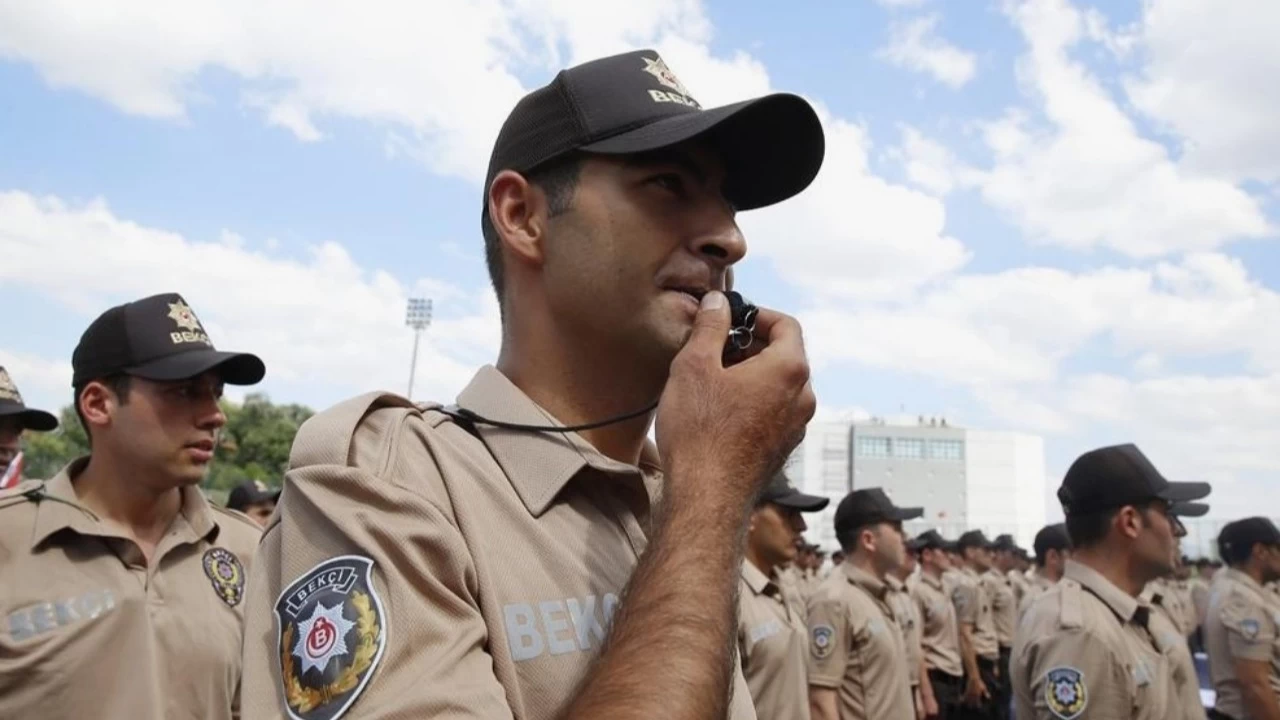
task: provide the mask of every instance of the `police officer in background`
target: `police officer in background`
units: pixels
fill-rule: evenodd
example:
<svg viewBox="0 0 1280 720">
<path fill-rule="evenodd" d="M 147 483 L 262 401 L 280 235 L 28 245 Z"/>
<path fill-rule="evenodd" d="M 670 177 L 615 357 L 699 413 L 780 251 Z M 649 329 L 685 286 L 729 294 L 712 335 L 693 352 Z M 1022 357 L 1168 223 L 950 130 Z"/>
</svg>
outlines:
<svg viewBox="0 0 1280 720">
<path fill-rule="evenodd" d="M 1179 699 L 1176 706 L 1177 716 L 1187 720 L 1205 720 L 1206 716 L 1200 695 L 1199 678 L 1191 652 L 1191 648 L 1180 624 L 1184 620 L 1180 606 L 1172 604 L 1161 593 L 1164 587 L 1158 581 L 1151 581 L 1139 596 L 1139 600 L 1154 609 L 1149 619 L 1152 634 L 1161 639 L 1161 644 L 1171 647 L 1172 677 L 1175 691 Z M 1171 513 L 1175 518 L 1175 532 L 1181 538 L 1187 533 L 1180 517 L 1201 517 L 1209 511 L 1209 505 L 1201 503 L 1178 503 L 1173 505 Z"/>
<path fill-rule="evenodd" d="M 1008 683 L 1009 660 L 1017 618 L 1017 592 L 1010 576 L 1014 566 L 1014 556 L 1018 549 L 1011 535 L 1005 534 L 998 537 L 992 545 L 992 564 L 981 576 L 987 594 L 991 601 L 992 621 L 995 628 L 998 646 L 998 658 L 997 683 L 994 694 L 995 718 L 1008 718 L 1011 689 Z"/>
<path fill-rule="evenodd" d="M 997 701 L 1000 681 L 999 662 L 999 646 L 993 611 L 993 589 L 982 576 L 991 569 L 991 543 L 981 530 L 972 530 L 961 535 L 956 545 L 964 564 L 952 592 L 952 599 L 955 604 L 960 625 L 960 646 L 965 665 L 965 689 L 961 706 L 956 712 L 957 717 L 978 720 L 993 720 L 998 717 Z"/>
<path fill-rule="evenodd" d="M 916 715 L 909 679 L 907 656 L 902 627 L 894 612 L 886 577 L 905 562 L 906 546 L 901 523 L 922 516 L 923 508 L 897 508 L 881 488 L 865 488 L 848 493 L 836 509 L 834 522 L 837 538 L 846 554 L 845 561 L 810 598 L 808 614 L 811 647 L 808 659 L 811 709 L 814 720 L 913 720 Z"/>
<path fill-rule="evenodd" d="M 115 307 L 96 318 L 82 336 L 72 358 L 75 408 L 91 442 L 91 455 L 76 460 L 47 483 L 32 480 L 0 496 L 0 609 L 7 632 L 0 633 L 0 717 L 168 719 L 182 717 L 216 720 L 236 717 L 245 584 L 260 529 L 244 515 L 210 505 L 200 489 L 226 419 L 219 406 L 224 384 L 251 385 L 263 379 L 264 365 L 255 355 L 217 351 L 192 310 L 178 294 L 161 294 Z"/>
<path fill-rule="evenodd" d="M 1006 578 L 1013 593 L 1013 605 L 1016 613 L 1016 609 L 1020 604 L 1027 590 L 1026 568 L 1023 562 L 1024 550 L 1018 546 L 1012 535 L 1008 534 L 1000 534 L 995 540 L 993 547 L 994 552 L 993 561 L 995 568 Z M 1012 631 L 1010 630 L 1010 645 Z"/>
<path fill-rule="evenodd" d="M 24 431 L 46 432 L 57 428 L 59 420 L 53 415 L 45 411 L 27 407 L 17 387 L 3 366 L 0 366 L 0 489 L 17 484 L 21 479 L 21 467 L 10 467 L 18 458 L 21 451 L 21 441 Z"/>
<path fill-rule="evenodd" d="M 942 575 L 951 565 L 945 549 L 950 545 L 936 530 L 929 530 L 917 537 L 914 543 L 921 571 L 919 578 L 910 589 L 920 620 L 922 652 L 926 671 L 921 680 L 921 690 L 932 696 L 934 702 L 923 717 L 936 717 L 945 720 L 951 716 L 959 702 L 963 687 L 964 669 L 960 654 L 958 625 L 955 608 L 943 584 Z"/>
<path fill-rule="evenodd" d="M 778 580 L 778 571 L 796 556 L 806 524 L 801 513 L 820 511 L 829 504 L 829 498 L 805 495 L 792 487 L 785 475 L 778 473 L 766 488 L 749 520 L 746 553 L 741 572 L 737 638 L 739 659 L 758 717 L 782 720 L 808 720 L 810 716 L 805 666 L 808 635 L 803 600 L 797 595 L 784 591 Z"/>
<path fill-rule="evenodd" d="M 1060 523 L 1046 526 L 1039 531 L 1035 537 L 1033 544 L 1036 566 L 1028 580 L 1027 590 L 1019 609 L 1019 619 L 1037 598 L 1060 580 L 1063 574 L 1066 562 L 1070 555 L 1070 542 L 1064 525 Z"/>
<path fill-rule="evenodd" d="M 1211 717 L 1215 720 L 1280 720 L 1280 607 L 1263 586 L 1280 579 L 1280 532 L 1271 520 L 1260 516 L 1229 522 L 1221 531 L 1218 538 L 1219 553 L 1227 567 L 1213 585 L 1204 633 L 1216 701 Z"/>
<path fill-rule="evenodd" d="M 280 494 L 279 490 L 270 488 L 260 480 L 253 480 L 244 482 L 232 489 L 228 496 L 226 507 L 249 516 L 261 526 L 265 527 L 278 501 Z"/>
<path fill-rule="evenodd" d="M 937 714 L 936 702 L 927 683 L 922 681 L 925 677 L 921 643 L 921 620 L 910 593 L 911 587 L 915 585 L 914 573 L 918 566 L 916 553 L 918 549 L 914 540 L 907 542 L 903 563 L 896 570 L 886 574 L 886 582 L 890 588 L 890 598 L 894 613 L 903 632 L 909 678 L 917 716 L 922 717 Z"/>
<path fill-rule="evenodd" d="M 1070 719 L 1079 717 L 1148 720 L 1178 717 L 1179 694 L 1173 678 L 1175 639 L 1151 629 L 1152 608 L 1137 598 L 1148 582 L 1173 572 L 1181 527 L 1173 513 L 1175 503 L 1198 500 L 1211 492 L 1206 483 L 1173 483 L 1164 478 L 1135 445 L 1109 446 L 1088 452 L 1073 461 L 1058 492 L 1073 550 L 1062 580 L 1032 603 L 1016 632 L 1011 671 L 1018 720 Z"/>
<path fill-rule="evenodd" d="M 819 116 L 803 98 L 785 93 L 705 111 L 656 52 L 639 49 L 568 68 L 518 102 L 498 132 L 485 181 L 481 229 L 502 319 L 502 345 L 495 365 L 482 367 L 450 408 L 375 392 L 359 396 L 309 418 L 295 440 L 279 506 L 263 536 L 246 603 L 244 708 L 252 718 L 414 718 L 560 720 L 583 718 L 752 718 L 756 715 L 734 648 L 746 521 L 760 493 L 799 441 L 815 407 L 799 324 L 761 307 L 745 356 L 725 357 L 731 329 L 725 276 L 747 251 L 736 213 L 783 201 L 806 188 L 821 166 L 825 142 Z"/>
</svg>

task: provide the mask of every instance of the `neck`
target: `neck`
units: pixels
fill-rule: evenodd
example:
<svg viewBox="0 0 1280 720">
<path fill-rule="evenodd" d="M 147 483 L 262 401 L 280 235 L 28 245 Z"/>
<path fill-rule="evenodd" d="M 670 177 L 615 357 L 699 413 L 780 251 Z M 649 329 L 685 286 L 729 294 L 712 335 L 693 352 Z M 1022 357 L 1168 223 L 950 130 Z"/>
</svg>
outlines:
<svg viewBox="0 0 1280 720">
<path fill-rule="evenodd" d="M 850 565 L 871 575 L 883 581 L 885 574 L 881 569 L 877 567 L 872 557 L 860 552 L 852 554 L 846 558 L 845 562 Z"/>
<path fill-rule="evenodd" d="M 1056 583 L 1061 579 L 1062 573 L 1061 568 L 1052 568 L 1046 565 L 1046 566 L 1039 568 L 1038 571 L 1042 576 L 1051 581 Z"/>
<path fill-rule="evenodd" d="M 937 566 L 925 564 L 921 564 L 922 573 L 935 580 L 940 580 L 943 572 Z"/>
<path fill-rule="evenodd" d="M 166 487 L 161 482 L 151 483 L 132 469 L 125 470 L 125 466 L 106 452 L 94 452 L 85 468 L 73 484 L 78 500 L 97 515 L 125 529 L 137 541 L 154 544 L 163 536 L 181 509 L 181 492 L 178 488 Z"/>
<path fill-rule="evenodd" d="M 745 553 L 745 559 L 766 576 L 771 579 L 776 568 L 774 564 L 766 560 L 760 550 L 748 541 Z M 798 572 L 803 572 L 801 568 L 797 568 Z"/>
<path fill-rule="evenodd" d="M 1240 572 L 1244 573 L 1260 585 L 1266 585 L 1261 565 L 1257 563 L 1250 562 L 1238 568 Z"/>
<path fill-rule="evenodd" d="M 1141 572 L 1131 561 L 1128 553 L 1116 552 L 1115 549 L 1101 546 L 1077 550 L 1073 552 L 1072 560 L 1093 569 L 1117 587 L 1127 594 L 1136 597 L 1140 594 L 1148 583 L 1158 577 Z"/>
<path fill-rule="evenodd" d="M 565 425 L 589 424 L 641 410 L 657 401 L 665 385 L 667 368 L 663 366 L 661 373 L 643 372 L 637 367 L 634 359 L 615 362 L 613 358 L 602 357 L 598 351 L 583 353 L 584 343 L 553 341 L 548 338 L 564 337 L 562 332 L 531 333 L 522 338 L 507 330 L 496 368 L 536 403 Z M 582 431 L 578 434 L 606 457 L 632 465 L 637 464 L 654 416 L 652 411 L 638 417 L 591 430 Z"/>
</svg>

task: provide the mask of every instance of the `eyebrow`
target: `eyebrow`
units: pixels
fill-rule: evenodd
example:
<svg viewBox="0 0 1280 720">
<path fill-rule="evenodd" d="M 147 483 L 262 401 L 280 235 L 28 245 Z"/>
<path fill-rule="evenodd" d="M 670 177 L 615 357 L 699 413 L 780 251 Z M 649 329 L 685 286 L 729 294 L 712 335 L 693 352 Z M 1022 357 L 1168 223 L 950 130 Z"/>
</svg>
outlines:
<svg viewBox="0 0 1280 720">
<path fill-rule="evenodd" d="M 625 165 L 634 168 L 643 168 L 658 165 L 675 165 L 691 175 L 700 184 L 705 186 L 708 181 L 708 173 L 689 152 L 667 148 L 631 155 L 626 158 Z"/>
</svg>

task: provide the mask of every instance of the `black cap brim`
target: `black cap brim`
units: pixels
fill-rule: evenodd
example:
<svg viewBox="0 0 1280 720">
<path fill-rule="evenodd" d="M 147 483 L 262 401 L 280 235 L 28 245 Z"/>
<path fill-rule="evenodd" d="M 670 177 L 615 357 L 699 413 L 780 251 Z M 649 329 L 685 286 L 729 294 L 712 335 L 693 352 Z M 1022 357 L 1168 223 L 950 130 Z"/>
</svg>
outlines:
<svg viewBox="0 0 1280 720">
<path fill-rule="evenodd" d="M 1157 493 L 1157 497 L 1172 504 L 1191 502 L 1207 497 L 1211 491 L 1211 487 L 1208 483 L 1198 482 L 1169 482 L 1166 487 Z"/>
<path fill-rule="evenodd" d="M 252 385 L 258 383 L 265 375 L 265 366 L 257 356 L 246 353 L 223 352 L 212 350 L 197 350 L 163 357 L 125 370 L 127 374 L 155 381 L 174 381 L 190 379 L 212 370 L 217 370 L 223 382 L 233 385 Z"/>
<path fill-rule="evenodd" d="M 907 508 L 895 508 L 892 519 L 898 521 L 906 521 L 921 518 L 924 514 L 924 508 L 920 507 L 909 507 Z"/>
<path fill-rule="evenodd" d="M 0 418 L 16 418 L 24 430 L 43 432 L 55 430 L 58 426 L 58 419 L 53 415 L 45 411 L 28 408 L 11 408 L 0 408 Z"/>
<path fill-rule="evenodd" d="M 726 195 L 738 210 L 750 210 L 778 203 L 803 191 L 815 178 L 822 164 L 825 152 L 825 137 L 821 122 L 811 105 L 798 95 L 778 93 L 708 110 L 675 115 L 581 147 L 584 151 L 603 154 L 636 154 L 666 148 L 692 139 L 705 137 L 721 150 L 726 170 Z"/>
<path fill-rule="evenodd" d="M 830 502 L 830 498 L 808 495 L 797 491 L 768 501 L 780 506 L 802 512 L 816 512 L 825 508 Z"/>
<path fill-rule="evenodd" d="M 1207 514 L 1210 508 L 1209 504 L 1193 502 L 1179 502 L 1171 504 L 1170 511 L 1171 514 L 1178 517 L 1201 517 Z"/>
</svg>

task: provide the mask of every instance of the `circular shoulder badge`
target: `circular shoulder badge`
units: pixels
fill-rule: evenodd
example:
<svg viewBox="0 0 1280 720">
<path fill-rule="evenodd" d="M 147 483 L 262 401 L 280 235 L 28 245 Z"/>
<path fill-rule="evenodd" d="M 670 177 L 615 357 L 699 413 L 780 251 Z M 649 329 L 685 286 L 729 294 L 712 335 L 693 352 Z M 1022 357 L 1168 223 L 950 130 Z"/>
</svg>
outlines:
<svg viewBox="0 0 1280 720">
<path fill-rule="evenodd" d="M 833 650 L 834 642 L 834 629 L 831 625 L 822 624 L 813 627 L 811 631 L 812 640 L 811 644 L 814 657 L 819 659 L 823 659 L 829 656 Z"/>
<path fill-rule="evenodd" d="M 1251 641 L 1257 639 L 1261 628 L 1259 621 L 1249 618 L 1241 621 L 1240 626 L 1242 634 L 1246 639 Z"/>
<path fill-rule="evenodd" d="M 225 548 L 215 547 L 205 553 L 202 560 L 203 569 L 219 597 L 230 607 L 235 607 L 242 600 L 245 582 L 245 575 L 243 566 L 237 557 Z"/>
<path fill-rule="evenodd" d="M 1072 667 L 1056 667 L 1046 672 L 1045 694 L 1046 704 L 1054 716 L 1066 720 L 1073 720 L 1082 714 L 1087 704 L 1087 695 L 1082 671 Z"/>
</svg>

